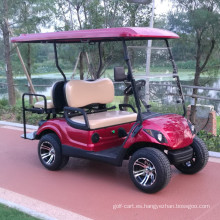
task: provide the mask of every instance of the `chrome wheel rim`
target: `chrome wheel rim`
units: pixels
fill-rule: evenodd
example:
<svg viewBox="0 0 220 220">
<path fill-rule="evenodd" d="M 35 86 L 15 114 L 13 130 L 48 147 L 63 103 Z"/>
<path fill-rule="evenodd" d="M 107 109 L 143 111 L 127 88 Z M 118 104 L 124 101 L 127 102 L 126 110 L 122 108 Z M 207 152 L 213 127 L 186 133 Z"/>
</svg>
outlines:
<svg viewBox="0 0 220 220">
<path fill-rule="evenodd" d="M 135 179 L 140 185 L 145 186 L 149 186 L 153 185 L 156 180 L 157 175 L 155 166 L 154 165 L 151 161 L 146 158 L 139 158 L 134 162 L 133 169 L 133 175 Z"/>
<path fill-rule="evenodd" d="M 44 141 L 46 142 L 43 142 L 40 146 L 40 155 L 43 162 L 48 165 L 52 165 L 54 163 L 55 159 L 55 150 L 53 146 L 52 146 L 50 142 Z"/>
</svg>

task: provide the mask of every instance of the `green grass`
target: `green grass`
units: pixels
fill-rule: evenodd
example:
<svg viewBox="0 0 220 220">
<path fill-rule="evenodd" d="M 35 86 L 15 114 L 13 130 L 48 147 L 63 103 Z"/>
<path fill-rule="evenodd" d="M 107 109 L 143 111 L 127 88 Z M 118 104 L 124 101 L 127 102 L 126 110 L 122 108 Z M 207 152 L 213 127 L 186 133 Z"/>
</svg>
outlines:
<svg viewBox="0 0 220 220">
<path fill-rule="evenodd" d="M 37 218 L 35 218 L 24 213 L 16 210 L 17 209 L 10 208 L 4 205 L 0 204 L 0 219 L 3 220 L 37 220 Z"/>
</svg>

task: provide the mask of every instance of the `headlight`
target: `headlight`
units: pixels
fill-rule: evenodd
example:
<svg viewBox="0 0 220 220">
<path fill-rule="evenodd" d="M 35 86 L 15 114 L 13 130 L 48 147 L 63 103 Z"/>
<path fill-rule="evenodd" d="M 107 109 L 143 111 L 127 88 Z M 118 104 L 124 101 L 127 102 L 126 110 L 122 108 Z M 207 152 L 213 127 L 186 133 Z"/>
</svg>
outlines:
<svg viewBox="0 0 220 220">
<path fill-rule="evenodd" d="M 188 125 L 191 131 L 191 132 L 193 135 L 196 134 L 196 130 L 194 125 L 190 124 L 192 123 L 188 121 Z"/>
<path fill-rule="evenodd" d="M 163 139 L 163 136 L 160 132 L 157 136 L 157 138 L 159 141 L 160 143 Z"/>
<path fill-rule="evenodd" d="M 154 130 L 148 129 L 144 129 L 145 132 L 156 139 L 158 142 L 163 143 L 167 143 L 167 141 L 163 134 L 161 132 Z"/>
</svg>

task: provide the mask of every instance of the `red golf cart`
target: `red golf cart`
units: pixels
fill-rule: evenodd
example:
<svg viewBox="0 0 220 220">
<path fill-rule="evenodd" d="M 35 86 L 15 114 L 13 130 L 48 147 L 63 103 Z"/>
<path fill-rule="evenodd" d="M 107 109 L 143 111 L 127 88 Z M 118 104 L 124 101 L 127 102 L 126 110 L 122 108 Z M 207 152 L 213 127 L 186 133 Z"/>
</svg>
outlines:
<svg viewBox="0 0 220 220">
<path fill-rule="evenodd" d="M 36 94 L 24 93 L 22 99 L 23 103 L 24 139 L 39 140 L 38 155 L 43 166 L 50 170 L 59 170 L 66 165 L 70 157 L 86 158 L 104 162 L 121 167 L 123 160 L 129 160 L 129 173 L 132 181 L 138 188 L 147 193 L 155 193 L 167 185 L 171 177 L 171 164 L 183 173 L 193 174 L 203 169 L 208 160 L 208 152 L 203 141 L 196 136 L 194 126 L 185 117 L 186 111 L 183 94 L 177 71 L 168 40 L 178 38 L 177 34 L 165 30 L 149 28 L 129 27 L 118 28 L 98 29 L 32 34 L 25 34 L 12 38 L 11 42 L 22 43 L 46 43 L 52 43 L 54 47 L 56 66 L 63 77 L 62 81 L 57 82 L 51 87 L 52 100 L 47 100 L 46 96 Z M 129 56 L 127 43 L 133 40 L 157 40 L 164 41 L 166 45 L 173 71 L 170 75 L 175 80 L 183 110 L 183 115 L 153 112 L 150 105 L 140 96 L 140 91 L 146 84 L 145 80 L 134 80 L 131 63 Z M 107 42 L 117 42 L 121 43 L 124 55 L 123 59 L 127 70 L 127 75 L 123 66 L 114 68 L 114 82 L 125 82 L 126 88 L 123 94 L 129 96 L 133 95 L 135 104 L 122 103 L 117 106 L 111 106 L 115 93 L 114 85 L 111 79 L 107 78 L 92 80 L 68 80 L 59 65 L 57 51 L 57 44 L 77 43 L 91 45 L 98 45 L 99 56 L 101 64 L 101 45 Z M 26 111 L 34 113 L 47 115 L 46 120 L 40 121 L 38 130 L 32 133 L 26 133 Z M 44 100 L 36 103 L 32 107 L 26 107 L 25 102 L 27 96 L 41 96 Z"/>
</svg>

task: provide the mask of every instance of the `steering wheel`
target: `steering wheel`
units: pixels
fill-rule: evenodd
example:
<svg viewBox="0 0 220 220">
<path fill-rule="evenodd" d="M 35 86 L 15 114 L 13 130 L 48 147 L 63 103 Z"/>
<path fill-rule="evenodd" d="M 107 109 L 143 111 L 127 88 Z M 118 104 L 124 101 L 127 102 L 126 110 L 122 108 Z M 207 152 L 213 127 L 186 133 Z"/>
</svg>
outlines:
<svg viewBox="0 0 220 220">
<path fill-rule="evenodd" d="M 143 87 L 145 86 L 146 82 L 147 81 L 140 79 L 142 80 L 139 80 L 135 81 L 135 84 L 137 92 L 139 92 L 142 88 Z M 128 85 L 124 91 L 124 95 L 125 95 L 129 96 L 133 94 L 133 90 L 131 84 L 129 86 Z"/>
</svg>

